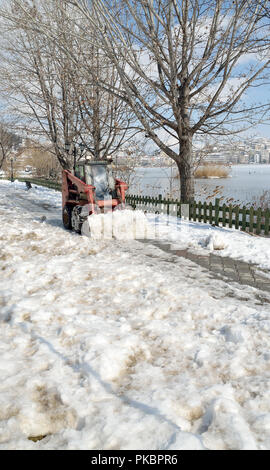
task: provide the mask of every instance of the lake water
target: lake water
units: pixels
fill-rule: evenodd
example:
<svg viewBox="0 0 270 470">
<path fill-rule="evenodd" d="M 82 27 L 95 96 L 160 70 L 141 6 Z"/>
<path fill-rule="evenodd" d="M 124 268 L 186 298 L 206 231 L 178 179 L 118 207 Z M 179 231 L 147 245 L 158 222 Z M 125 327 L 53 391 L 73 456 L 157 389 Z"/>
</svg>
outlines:
<svg viewBox="0 0 270 470">
<path fill-rule="evenodd" d="M 264 191 L 269 191 L 270 196 L 270 165 L 235 165 L 231 167 L 230 177 L 217 179 L 195 179 L 195 199 L 203 201 L 214 201 L 216 197 L 221 198 L 222 202 L 228 203 L 231 198 L 240 205 L 253 203 L 260 198 Z M 129 193 L 156 197 L 160 194 L 164 197 L 179 198 L 179 180 L 175 177 L 177 173 L 177 168 L 137 168 L 133 179 L 130 185 Z"/>
</svg>

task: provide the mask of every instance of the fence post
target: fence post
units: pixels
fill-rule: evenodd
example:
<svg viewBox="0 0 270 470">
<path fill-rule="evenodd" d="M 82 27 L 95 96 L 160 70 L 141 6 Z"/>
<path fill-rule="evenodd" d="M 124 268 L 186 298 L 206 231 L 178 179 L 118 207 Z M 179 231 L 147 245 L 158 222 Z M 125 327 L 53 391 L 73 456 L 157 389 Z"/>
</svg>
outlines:
<svg viewBox="0 0 270 470">
<path fill-rule="evenodd" d="M 198 203 L 198 221 L 201 222 L 202 218 L 202 204 L 200 200 Z"/>
<path fill-rule="evenodd" d="M 222 207 L 222 226 L 225 227 L 226 225 L 226 210 L 227 208 L 225 202 Z"/>
<path fill-rule="evenodd" d="M 233 209 L 232 204 L 229 204 L 229 228 L 232 228 L 233 222 Z"/>
<path fill-rule="evenodd" d="M 249 210 L 249 232 L 253 233 L 254 225 L 254 209 L 252 205 Z"/>
<path fill-rule="evenodd" d="M 239 206 L 236 206 L 235 209 L 235 229 L 239 229 L 239 215 L 240 211 Z"/>
<path fill-rule="evenodd" d="M 246 206 L 243 206 L 242 211 L 242 231 L 246 231 Z"/>
<path fill-rule="evenodd" d="M 269 234 L 269 230 L 270 218 L 270 209 L 266 209 L 265 212 L 265 223 L 264 234 L 267 235 Z"/>
<path fill-rule="evenodd" d="M 215 200 L 215 225 L 218 226 L 219 224 L 219 204 L 220 200 L 221 199 L 217 198 Z"/>
<path fill-rule="evenodd" d="M 194 199 L 193 204 L 193 212 L 192 217 L 194 222 L 195 221 L 196 223 L 197 219 L 197 209 L 198 205 Z"/>
<path fill-rule="evenodd" d="M 207 204 L 205 201 L 203 204 L 203 222 L 206 223 L 207 223 Z"/>
<path fill-rule="evenodd" d="M 256 215 L 257 215 L 256 222 L 256 233 L 258 236 L 261 232 L 261 217 L 262 211 L 260 207 L 258 210 L 257 208 Z"/>
<path fill-rule="evenodd" d="M 209 224 L 212 225 L 213 223 L 213 205 L 211 201 L 209 203 Z"/>
</svg>

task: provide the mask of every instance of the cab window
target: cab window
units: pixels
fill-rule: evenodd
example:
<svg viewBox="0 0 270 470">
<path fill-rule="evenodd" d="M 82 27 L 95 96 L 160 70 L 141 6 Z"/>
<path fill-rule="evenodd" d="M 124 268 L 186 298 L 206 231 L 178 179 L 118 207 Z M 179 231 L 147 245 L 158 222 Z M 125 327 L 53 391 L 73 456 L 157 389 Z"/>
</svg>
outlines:
<svg viewBox="0 0 270 470">
<path fill-rule="evenodd" d="M 84 167 L 83 165 L 79 165 L 75 167 L 75 176 L 79 178 L 81 181 L 85 182 Z"/>
</svg>

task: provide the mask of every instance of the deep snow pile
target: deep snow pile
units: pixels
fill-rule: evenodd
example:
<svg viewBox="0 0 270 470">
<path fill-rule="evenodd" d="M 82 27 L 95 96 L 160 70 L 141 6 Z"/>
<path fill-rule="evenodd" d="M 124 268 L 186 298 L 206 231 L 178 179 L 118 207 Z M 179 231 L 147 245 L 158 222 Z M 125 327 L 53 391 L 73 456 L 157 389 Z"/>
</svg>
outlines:
<svg viewBox="0 0 270 470">
<path fill-rule="evenodd" d="M 88 236 L 94 239 L 100 240 L 101 239 L 121 239 L 119 240 L 135 239 L 154 238 L 155 234 L 154 233 L 153 227 L 147 220 L 145 214 L 141 211 L 136 211 L 125 209 L 127 210 L 117 210 L 103 214 L 97 214 L 89 216 L 82 226 L 82 235 Z"/>
<path fill-rule="evenodd" d="M 165 253 L 150 244 L 143 244 L 138 241 L 92 240 L 62 229 L 60 195 L 52 191 L 39 189 L 26 192 L 23 186 L 0 183 L 0 260 L 1 264 L 0 293 L 1 297 L 0 362 L 1 373 L 0 392 L 0 449 L 270 449 L 269 364 L 270 297 L 252 288 L 231 286 L 222 281 L 213 279 L 194 263 Z M 34 436 L 46 436 L 37 442 L 30 440 Z"/>
</svg>

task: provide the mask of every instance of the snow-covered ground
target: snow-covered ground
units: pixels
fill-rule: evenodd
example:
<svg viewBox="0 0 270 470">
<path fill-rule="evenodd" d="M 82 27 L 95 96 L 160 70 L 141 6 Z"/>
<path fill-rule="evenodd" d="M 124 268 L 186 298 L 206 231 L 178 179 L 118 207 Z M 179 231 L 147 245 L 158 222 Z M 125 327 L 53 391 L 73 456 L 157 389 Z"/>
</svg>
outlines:
<svg viewBox="0 0 270 470">
<path fill-rule="evenodd" d="M 0 307 L 1 311 L 0 350 L 0 449 L 270 449 L 270 405 L 269 366 L 270 296 L 253 288 L 216 280 L 191 261 L 165 253 L 149 243 L 144 244 L 136 240 L 90 239 L 64 230 L 61 221 L 61 194 L 44 188 L 26 190 L 22 183 L 10 183 L 1 181 L 0 186 Z M 185 222 L 177 225 L 174 221 L 148 215 L 149 222 L 156 225 L 156 232 L 175 245 L 204 251 L 223 245 L 224 249 L 216 253 L 256 262 L 270 271 L 269 240 L 249 236 L 243 233 Z M 36 442 L 30 439 L 36 436 L 47 436 Z"/>
<path fill-rule="evenodd" d="M 208 224 L 201 223 L 178 219 L 172 216 L 160 215 L 157 216 L 148 214 L 148 219 L 151 224 L 155 226 L 155 230 L 157 237 L 171 242 L 172 248 L 179 249 L 183 249 L 187 248 L 191 251 L 202 254 L 206 254 L 214 250 L 216 255 L 229 257 L 250 263 L 253 263 L 266 270 L 270 270 L 270 238 L 262 237 L 239 231 L 239 230 L 220 227 L 214 227 Z"/>
</svg>

